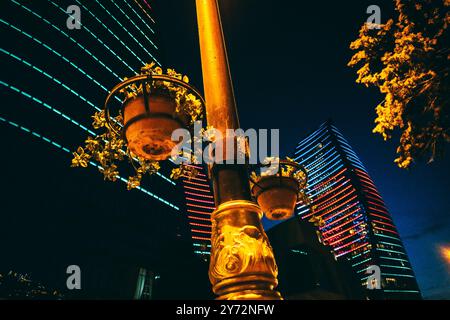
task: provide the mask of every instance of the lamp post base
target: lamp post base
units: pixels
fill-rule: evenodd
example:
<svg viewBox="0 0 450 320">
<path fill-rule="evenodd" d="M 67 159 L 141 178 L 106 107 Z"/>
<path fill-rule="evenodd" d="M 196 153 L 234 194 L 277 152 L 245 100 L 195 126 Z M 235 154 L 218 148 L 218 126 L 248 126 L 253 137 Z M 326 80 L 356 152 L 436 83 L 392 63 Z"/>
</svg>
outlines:
<svg viewBox="0 0 450 320">
<path fill-rule="evenodd" d="M 209 272 L 210 280 L 213 286 L 213 291 L 220 300 L 281 300 L 281 295 L 274 290 L 278 283 L 277 278 L 278 271 L 272 248 L 261 224 L 262 212 L 259 206 L 251 201 L 241 200 L 233 200 L 222 203 L 213 213 L 211 217 L 212 221 L 211 258 Z"/>
</svg>

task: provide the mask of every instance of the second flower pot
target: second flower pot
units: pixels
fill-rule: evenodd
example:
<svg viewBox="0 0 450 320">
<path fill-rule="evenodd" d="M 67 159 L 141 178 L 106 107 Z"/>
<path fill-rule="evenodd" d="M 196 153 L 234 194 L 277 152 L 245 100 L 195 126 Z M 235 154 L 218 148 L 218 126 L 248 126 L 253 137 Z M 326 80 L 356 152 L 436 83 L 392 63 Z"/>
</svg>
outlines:
<svg viewBox="0 0 450 320">
<path fill-rule="evenodd" d="M 298 181 L 291 177 L 275 176 L 269 176 L 265 177 L 261 177 L 257 184 L 254 185 L 252 189 L 252 193 L 257 202 L 268 219 L 273 220 L 284 220 L 293 216 L 298 197 L 299 187 Z"/>
</svg>

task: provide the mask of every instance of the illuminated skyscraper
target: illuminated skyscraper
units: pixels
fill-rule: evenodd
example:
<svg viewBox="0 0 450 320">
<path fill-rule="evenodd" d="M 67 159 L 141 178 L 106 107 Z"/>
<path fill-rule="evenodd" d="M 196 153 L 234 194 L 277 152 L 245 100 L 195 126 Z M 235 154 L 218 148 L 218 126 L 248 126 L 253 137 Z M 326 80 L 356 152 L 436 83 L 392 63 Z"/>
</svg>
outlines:
<svg viewBox="0 0 450 320">
<path fill-rule="evenodd" d="M 186 201 L 186 211 L 190 226 L 194 251 L 197 254 L 207 260 L 210 254 L 211 244 L 210 240 L 211 236 L 211 214 L 215 208 L 214 201 L 209 179 L 203 167 L 199 166 L 194 167 L 200 171 L 197 177 L 189 179 L 184 179 L 183 184 Z"/>
<path fill-rule="evenodd" d="M 95 134 L 91 131 L 91 114 L 102 109 L 104 100 L 110 89 L 125 77 L 136 74 L 145 63 L 152 61 L 158 62 L 158 48 L 155 43 L 155 22 L 151 16 L 151 9 L 147 1 L 128 1 L 116 0 L 106 3 L 96 0 L 88 2 L 76 1 L 34 1 L 8 0 L 2 2 L 0 25 L 2 36 L 2 42 L 0 50 L 2 75 L 0 85 L 5 104 L 12 103 L 19 108 L 3 108 L 1 118 L 2 124 L 8 124 L 51 144 L 61 151 L 68 153 L 81 144 L 86 136 Z M 179 207 L 165 195 L 157 194 L 157 190 L 143 187 L 139 190 L 172 210 L 179 211 Z M 81 14 L 79 18 L 80 29 L 69 29 L 68 24 L 69 15 L 65 12 L 69 5 L 78 5 Z M 157 176 L 166 183 L 168 189 L 176 184 L 161 173 Z M 120 177 L 121 182 L 126 182 L 126 177 Z"/>
<path fill-rule="evenodd" d="M 173 284 L 191 289 L 191 283 L 181 284 L 189 278 L 178 276 L 172 266 L 186 270 L 191 276 L 189 281 L 198 283 L 194 274 L 199 259 L 193 255 L 188 219 L 184 211 L 185 201 L 182 181 L 174 181 L 169 178 L 170 163 L 164 163 L 159 174 L 145 178 L 139 188 L 128 192 L 125 184 L 129 175 L 122 175 L 116 183 L 104 182 L 94 160 L 86 170 L 70 169 L 72 154 L 88 135 L 94 135 L 91 126 L 93 113 L 102 109 L 104 101 L 110 89 L 124 78 L 137 74 L 142 66 L 151 61 L 161 65 L 157 37 L 157 29 L 150 0 L 113 0 L 109 1 L 55 0 L 30 1 L 20 0 L 0 0 L 0 31 L 1 35 L 0 56 L 0 98 L 4 107 L 0 112 L 0 125 L 3 147 L 12 156 L 2 157 L 2 168 L 15 168 L 4 173 L 3 181 L 9 181 L 4 193 L 3 210 L 13 212 L 20 222 L 8 221 L 7 228 L 0 236 L 1 243 L 8 243 L 17 235 L 29 244 L 19 256 L 11 250 L 4 258 L 14 264 L 38 249 L 44 254 L 54 249 L 52 235 L 67 246 L 51 256 L 65 269 L 65 260 L 79 263 L 83 269 L 85 290 L 83 298 L 101 297 L 112 298 L 121 296 L 110 288 L 124 282 L 135 285 L 136 272 L 127 271 L 141 267 L 162 277 L 152 295 L 169 297 L 179 291 L 171 290 Z M 81 16 L 71 19 L 66 11 L 72 5 L 79 6 Z M 40 226 L 52 225 L 52 232 L 45 233 Z M 70 28 L 74 20 L 79 20 L 80 28 Z M 184 297 L 193 297 L 192 288 Z M 40 227 L 25 229 L 29 224 Z M 31 272 L 36 265 L 28 265 Z M 125 265 L 119 268 L 117 260 Z M 117 107 L 121 99 L 116 99 Z"/>
<path fill-rule="evenodd" d="M 316 131 L 301 141 L 296 148 L 294 159 L 307 169 L 309 178 L 307 193 L 312 201 L 310 206 L 301 205 L 297 207 L 297 214 L 304 219 L 308 219 L 312 216 L 311 208 L 313 208 L 316 216 L 320 216 L 325 224 L 319 229 L 324 244 L 328 245 L 332 248 L 336 259 L 348 259 L 361 280 L 361 284 L 366 287 L 368 276 L 366 272 L 367 268 L 372 265 L 379 266 L 381 271 L 381 295 L 379 291 L 367 292 L 369 296 L 375 292 L 382 298 L 420 298 L 420 292 L 408 257 L 397 230 L 385 205 L 383 200 L 364 166 L 343 136 L 329 120 L 320 126 Z"/>
<path fill-rule="evenodd" d="M 27 196 L 27 202 L 47 205 L 46 218 L 50 215 L 71 217 L 90 222 L 83 224 L 83 236 L 73 237 L 93 242 L 88 244 L 104 254 L 106 246 L 124 261 L 130 261 L 128 254 L 146 258 L 135 263 L 160 274 L 168 260 L 173 257 L 174 246 L 181 252 L 178 239 L 191 237 L 195 253 L 207 258 L 210 247 L 210 215 L 214 208 L 214 202 L 209 183 L 204 171 L 199 177 L 181 182 L 172 181 L 165 170 L 143 182 L 142 187 L 127 193 L 123 185 L 115 187 L 101 181 L 100 175 L 92 170 L 89 177 L 68 170 L 72 151 L 90 134 L 91 114 L 101 109 L 105 98 L 111 88 L 125 77 L 136 74 L 145 63 L 154 60 L 159 64 L 155 33 L 156 26 L 148 0 L 113 0 L 109 1 L 55 0 L 30 1 L 20 0 L 1 0 L 0 5 L 0 30 L 2 37 L 0 52 L 0 93 L 3 107 L 0 114 L 0 121 L 5 150 L 14 150 L 10 157 L 3 157 L 3 167 L 18 170 L 5 170 L 3 180 L 8 182 L 3 201 L 4 211 L 21 214 L 19 204 L 25 203 L 23 193 Z M 362 164 L 343 138 L 331 124 L 327 123 L 299 144 L 295 158 L 309 169 L 310 179 L 308 192 L 312 198 L 318 215 L 322 216 L 327 224 L 321 229 L 324 240 L 334 248 L 335 256 L 340 259 L 350 259 L 363 284 L 368 276 L 363 274 L 368 265 L 380 265 L 384 295 L 392 297 L 408 296 L 417 298 L 419 294 L 411 267 L 398 234 L 381 198 Z M 69 5 L 79 5 L 81 29 L 69 29 L 66 22 L 69 17 L 66 10 Z M 83 201 L 89 206 L 78 206 L 76 198 L 88 198 L 98 194 L 107 195 L 118 202 Z M 298 207 L 298 213 L 304 218 L 310 217 L 309 207 Z M 31 243 L 36 242 L 43 237 L 39 234 L 25 239 Z M 174 272 L 168 272 L 161 277 L 161 282 L 171 279 Z M 0 243 L 11 243 L 7 236 Z M 165 255 L 159 262 L 151 259 Z M 31 211 L 27 219 L 37 216 Z M 183 230 L 189 223 L 190 233 Z M 102 238 L 105 232 L 110 237 L 106 240 Z M 126 175 L 119 180 L 126 183 Z M 94 228 L 103 228 L 101 233 Z M 7 228 L 16 233 L 8 224 Z"/>
</svg>

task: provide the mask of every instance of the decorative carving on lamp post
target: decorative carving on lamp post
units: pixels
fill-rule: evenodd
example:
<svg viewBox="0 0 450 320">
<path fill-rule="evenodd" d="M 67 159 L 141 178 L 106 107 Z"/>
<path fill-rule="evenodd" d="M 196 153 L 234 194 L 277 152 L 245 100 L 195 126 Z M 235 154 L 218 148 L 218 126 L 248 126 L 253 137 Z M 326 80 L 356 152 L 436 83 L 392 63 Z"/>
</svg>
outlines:
<svg viewBox="0 0 450 320">
<path fill-rule="evenodd" d="M 232 200 L 222 204 L 212 213 L 212 246 L 209 276 L 215 293 L 222 299 L 238 300 L 249 299 L 280 299 L 280 294 L 273 289 L 277 286 L 277 279 L 278 271 L 273 252 L 261 223 L 262 212 L 258 205 L 252 202 L 243 200 Z"/>
</svg>

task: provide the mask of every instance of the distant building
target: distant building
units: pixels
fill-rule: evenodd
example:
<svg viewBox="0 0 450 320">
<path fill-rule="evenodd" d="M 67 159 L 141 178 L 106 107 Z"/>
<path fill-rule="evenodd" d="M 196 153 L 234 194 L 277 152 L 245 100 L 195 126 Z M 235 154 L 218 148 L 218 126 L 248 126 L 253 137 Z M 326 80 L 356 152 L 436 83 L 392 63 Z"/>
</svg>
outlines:
<svg viewBox="0 0 450 320">
<path fill-rule="evenodd" d="M 139 271 L 134 297 L 135 300 L 151 300 L 152 298 L 154 282 L 155 280 L 159 279 L 159 275 L 155 275 L 154 272 L 151 271 L 144 268 L 140 268 Z"/>
<path fill-rule="evenodd" d="M 297 208 L 297 214 L 303 219 L 309 219 L 313 213 L 310 208 L 314 208 L 314 214 L 322 218 L 325 224 L 319 228 L 323 242 L 332 248 L 335 257 L 339 260 L 348 260 L 360 279 L 362 286 L 366 288 L 369 276 L 366 272 L 368 267 L 374 265 L 379 267 L 381 272 L 380 279 L 381 290 L 368 290 L 367 295 L 374 298 L 387 299 L 417 299 L 422 298 L 409 260 L 401 239 L 382 198 L 364 166 L 347 141 L 331 122 L 327 121 L 314 132 L 304 139 L 300 141 L 294 154 L 294 159 L 307 169 L 309 178 L 306 192 L 312 201 L 310 206 L 300 204 Z M 370 283 L 376 287 L 376 279 Z"/>
</svg>

